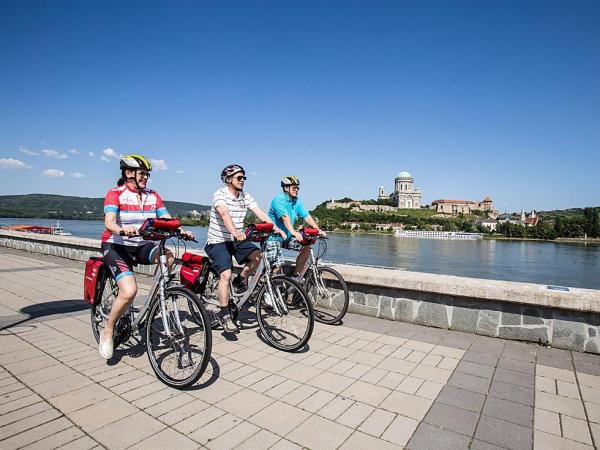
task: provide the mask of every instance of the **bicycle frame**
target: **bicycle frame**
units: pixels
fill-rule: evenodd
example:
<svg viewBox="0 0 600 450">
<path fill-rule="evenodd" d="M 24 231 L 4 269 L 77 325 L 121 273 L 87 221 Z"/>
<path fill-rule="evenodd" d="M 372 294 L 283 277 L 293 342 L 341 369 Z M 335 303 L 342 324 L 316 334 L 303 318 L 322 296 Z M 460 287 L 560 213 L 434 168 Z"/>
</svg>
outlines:
<svg viewBox="0 0 600 450">
<path fill-rule="evenodd" d="M 133 329 L 139 329 L 140 324 L 145 320 L 150 307 L 157 295 L 161 303 L 161 316 L 166 334 L 170 339 L 173 333 L 167 319 L 166 301 L 165 294 L 165 289 L 170 280 L 166 253 L 165 249 L 166 239 L 160 241 L 159 248 L 159 260 L 153 278 L 153 283 L 150 289 L 149 294 L 141 307 L 137 311 L 131 304 L 126 313 L 134 316 L 131 325 Z M 180 320 L 179 314 L 174 314 L 176 319 L 176 323 L 179 333 L 183 334 L 183 329 Z M 101 315 L 108 319 L 102 310 Z M 175 302 L 172 306 L 176 309 Z"/>
<path fill-rule="evenodd" d="M 240 310 L 243 306 L 256 292 L 260 282 L 264 278 L 267 290 L 273 301 L 273 308 L 276 313 L 280 315 L 289 312 L 286 303 L 279 295 L 275 296 L 270 280 L 272 273 L 271 265 L 268 261 L 264 247 L 265 247 L 264 241 L 261 245 L 261 260 L 254 274 L 250 275 L 248 281 L 248 288 L 243 292 L 237 294 L 230 279 L 230 298 L 237 309 Z M 211 270 L 213 270 L 214 275 L 218 280 L 219 276 L 214 270 L 211 265 Z"/>
</svg>

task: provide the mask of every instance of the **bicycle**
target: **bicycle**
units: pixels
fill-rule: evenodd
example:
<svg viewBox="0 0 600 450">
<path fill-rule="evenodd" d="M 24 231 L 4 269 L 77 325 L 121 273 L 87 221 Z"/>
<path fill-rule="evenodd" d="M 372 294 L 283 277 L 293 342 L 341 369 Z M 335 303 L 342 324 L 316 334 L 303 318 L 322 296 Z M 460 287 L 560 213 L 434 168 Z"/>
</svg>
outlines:
<svg viewBox="0 0 600 450">
<path fill-rule="evenodd" d="M 132 306 L 116 323 L 114 335 L 114 348 L 125 342 L 137 331 L 141 334 L 144 327 L 146 334 L 146 347 L 151 367 L 158 378 L 167 385 L 174 388 L 183 389 L 195 383 L 203 374 L 210 359 L 212 346 L 212 336 L 206 312 L 202 303 L 195 294 L 183 286 L 171 284 L 175 275 L 168 272 L 165 244 L 169 238 L 186 239 L 180 232 L 181 221 L 174 219 L 146 219 L 138 233 L 145 239 L 159 241 L 159 262 L 155 271 L 153 284 L 149 295 L 144 303 L 139 309 Z M 118 294 L 118 286 L 107 267 L 96 258 L 98 264 L 97 279 L 98 283 L 91 308 L 91 324 L 93 333 L 97 343 L 114 301 Z"/>
<path fill-rule="evenodd" d="M 314 315 L 311 301 L 299 283 L 284 275 L 273 275 L 264 250 L 265 242 L 272 232 L 273 224 L 257 224 L 249 226 L 246 232 L 247 239 L 261 244 L 262 253 L 259 265 L 254 274 L 249 277 L 247 288 L 242 292 L 236 292 L 231 279 L 229 310 L 232 318 L 236 323 L 240 311 L 246 302 L 255 304 L 257 320 L 262 335 L 269 344 L 278 349 L 291 352 L 303 348 L 310 338 L 314 325 Z M 205 304 L 210 323 L 214 327 L 221 325 L 217 314 L 220 304 L 217 292 L 219 276 L 207 257 L 197 257 L 201 260 L 196 267 L 199 271 L 195 280 L 186 283 L 201 299 Z M 179 273 L 182 279 L 189 277 L 183 273 L 184 266 Z"/>
<path fill-rule="evenodd" d="M 300 230 L 303 239 L 298 245 L 310 247 L 310 257 L 302 271 L 296 279 L 305 289 L 312 301 L 316 321 L 326 324 L 334 324 L 340 322 L 346 313 L 349 305 L 349 293 L 347 285 L 341 274 L 334 269 L 321 263 L 327 252 L 327 246 L 326 237 L 318 234 L 316 228 L 306 227 Z M 316 257 L 312 246 L 318 241 L 319 243 Z"/>
</svg>

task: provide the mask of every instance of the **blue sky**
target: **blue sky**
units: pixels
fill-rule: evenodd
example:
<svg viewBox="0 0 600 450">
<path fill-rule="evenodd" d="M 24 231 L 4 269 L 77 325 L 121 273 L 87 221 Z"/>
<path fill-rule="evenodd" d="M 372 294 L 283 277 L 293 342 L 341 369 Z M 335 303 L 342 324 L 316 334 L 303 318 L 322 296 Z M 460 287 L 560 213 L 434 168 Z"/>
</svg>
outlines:
<svg viewBox="0 0 600 450">
<path fill-rule="evenodd" d="M 309 207 L 331 197 L 373 198 L 382 184 L 389 193 L 399 170 L 411 171 L 426 203 L 438 198 L 481 199 L 489 194 L 499 210 L 546 209 L 600 205 L 600 1 L 557 2 L 549 1 L 350 1 L 86 2 L 0 0 L 0 195 L 41 192 L 102 197 L 119 176 L 115 154 L 139 152 L 164 163 L 165 170 L 154 171 L 152 186 L 166 199 L 209 204 L 223 166 L 235 161 L 248 168 L 247 188 L 266 209 L 282 175 L 297 174 L 303 182 L 301 195 Z"/>
</svg>

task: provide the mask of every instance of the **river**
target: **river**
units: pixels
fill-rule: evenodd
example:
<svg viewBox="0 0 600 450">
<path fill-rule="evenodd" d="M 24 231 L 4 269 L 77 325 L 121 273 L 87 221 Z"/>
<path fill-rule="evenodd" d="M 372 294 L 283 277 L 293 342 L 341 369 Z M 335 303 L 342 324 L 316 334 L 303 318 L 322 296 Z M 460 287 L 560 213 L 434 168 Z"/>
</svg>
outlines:
<svg viewBox="0 0 600 450">
<path fill-rule="evenodd" d="M 405 270 L 490 279 L 517 281 L 585 288 L 600 289 L 600 245 L 592 245 L 529 241 L 461 240 L 436 240 L 412 238 L 397 238 L 392 236 L 338 233 L 330 233 L 326 261 L 401 268 Z M 63 220 L 59 222 L 67 232 L 80 237 L 99 238 L 103 230 L 103 223 L 99 221 Z M 0 224 L 17 224 L 56 225 L 56 221 L 43 219 L 24 219 L 0 218 Z M 202 248 L 205 244 L 207 228 L 201 227 L 186 227 L 195 233 L 199 243 L 192 246 Z"/>
</svg>

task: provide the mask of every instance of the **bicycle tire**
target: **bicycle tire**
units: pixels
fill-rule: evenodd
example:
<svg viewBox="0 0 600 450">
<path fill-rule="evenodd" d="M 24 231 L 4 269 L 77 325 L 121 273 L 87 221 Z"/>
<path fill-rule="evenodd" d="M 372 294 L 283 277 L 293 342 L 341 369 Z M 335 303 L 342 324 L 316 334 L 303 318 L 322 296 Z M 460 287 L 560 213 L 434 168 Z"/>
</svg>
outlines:
<svg viewBox="0 0 600 450">
<path fill-rule="evenodd" d="M 195 349 L 189 344 L 189 329 L 182 324 L 184 335 L 171 338 L 167 345 L 167 350 L 174 350 L 171 355 L 177 354 L 175 358 L 177 364 L 182 365 L 184 357 L 188 361 L 192 361 L 192 353 L 199 354 L 201 359 L 187 375 L 179 379 L 166 372 L 166 368 L 163 364 L 167 360 L 168 354 L 157 358 L 156 353 L 161 343 L 169 339 L 166 335 L 160 336 L 163 325 L 160 301 L 157 297 L 149 308 L 146 330 L 146 342 L 149 361 L 154 372 L 161 382 L 173 388 L 184 389 L 192 385 L 203 375 L 210 360 L 212 347 L 212 334 L 203 304 L 193 292 L 181 286 L 170 286 L 165 291 L 165 303 L 175 296 L 182 297 L 182 304 L 194 309 L 188 313 L 182 313 L 182 309 L 177 309 L 179 321 L 189 320 L 196 325 L 204 337 L 201 341 L 200 347 Z M 175 322 L 172 310 L 168 312 L 170 322 L 175 327 Z M 188 338 L 188 344 L 184 343 Z"/>
<path fill-rule="evenodd" d="M 319 288 L 316 284 L 312 272 L 309 273 L 304 284 L 307 292 L 313 304 L 315 319 L 318 322 L 331 325 L 340 322 L 347 312 L 349 304 L 349 291 L 345 281 L 339 272 L 327 266 L 319 266 L 317 269 L 318 275 L 321 279 L 321 287 L 327 287 L 325 281 L 322 276 L 323 273 L 328 273 L 335 283 L 339 284 L 339 290 L 334 297 L 330 297 L 327 299 L 315 298 L 319 293 Z M 324 301 L 328 304 L 323 305 Z"/>
<path fill-rule="evenodd" d="M 118 286 L 106 268 L 104 268 L 99 277 L 98 287 L 94 303 L 91 307 L 90 314 L 90 320 L 93 334 L 97 343 L 99 342 L 100 330 L 99 326 L 102 321 L 99 308 L 105 307 L 103 303 L 110 299 L 111 307 L 114 300 L 118 295 Z M 115 349 L 121 344 L 121 337 L 116 332 L 117 336 L 114 337 L 113 345 Z M 105 297 L 107 286 L 109 287 L 110 293 Z M 110 306 L 106 312 L 110 313 Z"/>
<path fill-rule="evenodd" d="M 289 310 L 287 314 L 277 315 L 273 307 L 268 305 L 265 298 L 265 293 L 269 292 L 266 284 L 262 287 L 257 296 L 256 311 L 259 327 L 264 338 L 269 344 L 278 349 L 289 352 L 297 351 L 305 346 L 309 340 L 312 334 L 314 326 L 314 314 L 312 304 L 303 287 L 296 281 L 286 276 L 280 275 L 271 277 L 271 283 L 273 292 L 278 292 L 285 296 L 285 300 Z M 269 325 L 268 321 L 271 317 L 275 319 L 282 318 L 281 322 L 282 324 L 286 321 L 290 323 L 294 329 L 293 322 L 306 321 L 305 329 L 300 337 L 296 331 L 297 342 L 288 345 L 281 343 L 281 339 L 290 333 L 286 331 L 280 331 L 276 333 L 278 337 L 274 335 L 273 326 Z M 298 318 L 298 321 L 292 321 L 291 316 Z"/>
<path fill-rule="evenodd" d="M 206 276 L 206 281 L 203 289 L 199 296 L 204 305 L 208 320 L 212 329 L 218 328 L 221 324 L 221 322 L 218 316 L 219 309 L 219 300 L 217 292 L 218 283 L 219 283 L 218 275 L 212 270 L 208 270 L 208 274 Z"/>
</svg>

